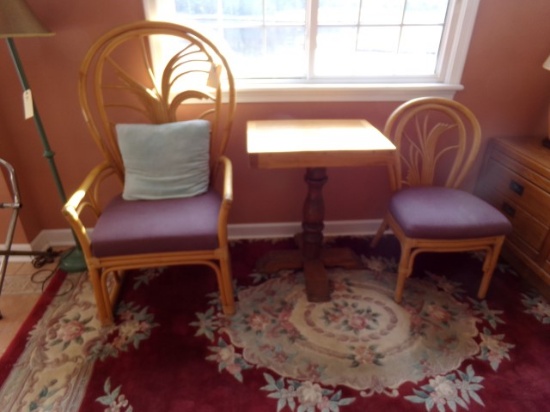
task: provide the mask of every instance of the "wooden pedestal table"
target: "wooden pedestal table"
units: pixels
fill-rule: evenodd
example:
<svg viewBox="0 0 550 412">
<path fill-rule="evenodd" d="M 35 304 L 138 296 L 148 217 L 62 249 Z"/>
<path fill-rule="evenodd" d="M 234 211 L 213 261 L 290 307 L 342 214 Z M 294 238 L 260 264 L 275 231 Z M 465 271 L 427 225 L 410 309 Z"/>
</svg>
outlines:
<svg viewBox="0 0 550 412">
<path fill-rule="evenodd" d="M 258 262 L 258 270 L 265 273 L 273 273 L 283 269 L 303 269 L 308 300 L 314 302 L 322 302 L 330 300 L 330 288 L 325 266 L 340 266 L 346 268 L 357 268 L 362 266 L 358 257 L 350 249 L 330 248 L 323 248 L 324 208 L 322 189 L 327 180 L 327 167 L 350 167 L 380 165 L 387 165 L 391 174 L 395 153 L 395 146 L 377 129 L 364 119 L 309 119 L 307 120 L 276 120 L 248 121 L 247 126 L 247 149 L 252 167 L 269 169 L 274 168 L 306 168 L 305 180 L 307 184 L 307 194 L 303 207 L 302 233 L 298 237 L 300 246 L 299 250 L 273 251 Z"/>
</svg>

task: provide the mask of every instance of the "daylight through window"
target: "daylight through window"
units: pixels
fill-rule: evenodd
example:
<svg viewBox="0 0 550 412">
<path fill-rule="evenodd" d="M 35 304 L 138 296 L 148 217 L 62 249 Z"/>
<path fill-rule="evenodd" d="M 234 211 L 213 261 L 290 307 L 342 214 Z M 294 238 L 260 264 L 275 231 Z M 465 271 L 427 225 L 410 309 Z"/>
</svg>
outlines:
<svg viewBox="0 0 550 412">
<path fill-rule="evenodd" d="M 334 91 L 340 85 L 347 90 L 386 87 L 390 89 L 428 87 L 446 89 L 453 91 L 458 89 L 466 52 L 479 0 L 144 0 L 148 19 L 174 21 L 197 29 L 221 45 L 230 60 L 235 76 L 243 87 L 249 88 L 287 85 L 290 90 L 302 85 L 313 91 L 329 84 Z"/>
</svg>

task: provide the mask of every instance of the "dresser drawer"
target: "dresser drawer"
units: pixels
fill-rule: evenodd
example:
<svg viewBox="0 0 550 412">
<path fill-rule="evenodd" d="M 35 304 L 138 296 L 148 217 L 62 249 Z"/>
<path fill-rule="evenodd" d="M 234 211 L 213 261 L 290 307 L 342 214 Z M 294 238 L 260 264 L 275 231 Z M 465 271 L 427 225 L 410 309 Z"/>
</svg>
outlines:
<svg viewBox="0 0 550 412">
<path fill-rule="evenodd" d="M 520 208 L 532 214 L 534 218 L 543 221 L 548 220 L 550 208 L 550 194 L 544 191 L 539 187 L 515 171 L 510 169 L 500 162 L 491 157 L 487 163 L 481 180 L 484 188 L 492 188 L 503 195 L 503 197 L 513 202 L 516 208 Z"/>
<path fill-rule="evenodd" d="M 503 257 L 511 264 L 550 300 L 550 151 L 540 145 L 540 139 L 532 138 L 498 138 L 490 140 L 476 186 L 476 194 L 489 202 L 502 211 L 512 223 L 513 231 L 507 236 L 503 249 Z"/>
<path fill-rule="evenodd" d="M 499 163 L 510 170 L 514 172 L 541 189 L 545 192 L 550 193 L 550 172 L 548 164 L 548 160 L 550 153 L 550 149 L 543 149 L 542 154 L 539 146 L 534 149 L 540 149 L 534 153 L 537 155 L 537 162 L 529 156 L 533 154 L 533 144 L 525 147 L 503 144 L 496 144 L 490 152 L 490 159 Z M 518 151 L 512 150 L 512 148 L 518 149 Z M 541 165 L 540 161 L 544 162 Z"/>
<path fill-rule="evenodd" d="M 513 228 L 513 232 L 508 237 L 508 241 L 518 244 L 518 247 L 527 248 L 526 252 L 532 259 L 536 258 L 544 244 L 549 228 L 547 224 L 535 218 L 533 214 L 525 210 L 522 205 L 515 202 L 515 199 L 511 198 L 506 191 L 503 193 L 496 187 L 491 187 L 485 186 L 479 188 L 478 193 L 481 197 L 500 210 L 511 221 Z"/>
</svg>

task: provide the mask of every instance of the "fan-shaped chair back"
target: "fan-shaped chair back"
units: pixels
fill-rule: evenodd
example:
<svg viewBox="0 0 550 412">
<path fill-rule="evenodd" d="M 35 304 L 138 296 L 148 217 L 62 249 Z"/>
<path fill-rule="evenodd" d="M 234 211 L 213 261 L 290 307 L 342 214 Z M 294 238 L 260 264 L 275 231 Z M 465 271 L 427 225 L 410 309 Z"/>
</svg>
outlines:
<svg viewBox="0 0 550 412">
<path fill-rule="evenodd" d="M 395 110 L 388 119 L 383 133 L 393 141 L 397 148 L 396 175 L 397 181 L 393 182 L 395 191 L 405 187 L 422 186 L 444 186 L 454 188 L 459 187 L 470 170 L 478 153 L 481 141 L 481 131 L 478 121 L 471 111 L 462 104 L 446 99 L 430 97 L 415 99 L 405 103 Z"/>
<path fill-rule="evenodd" d="M 218 159 L 225 151 L 231 128 L 235 107 L 234 80 L 226 59 L 212 42 L 201 34 L 187 27 L 163 22 L 140 22 L 118 28 L 101 37 L 89 51 L 81 65 L 79 91 L 81 105 L 87 124 L 96 143 L 105 157 L 114 167 L 121 180 L 124 175 L 124 167 L 116 136 L 115 126 L 118 122 L 159 124 L 191 119 L 208 119 L 211 125 L 210 162 L 212 167 L 218 164 Z M 153 66 L 152 47 L 167 44 L 175 52 L 163 60 L 161 64 Z M 195 105 L 186 105 L 187 102 L 201 102 L 200 108 Z"/>
</svg>

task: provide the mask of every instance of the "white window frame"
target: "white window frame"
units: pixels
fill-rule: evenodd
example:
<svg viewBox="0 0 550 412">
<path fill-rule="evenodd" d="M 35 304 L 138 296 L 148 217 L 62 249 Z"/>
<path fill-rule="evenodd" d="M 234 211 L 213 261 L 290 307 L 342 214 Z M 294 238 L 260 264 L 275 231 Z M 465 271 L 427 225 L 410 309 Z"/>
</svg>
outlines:
<svg viewBox="0 0 550 412">
<path fill-rule="evenodd" d="M 451 17 L 449 29 L 442 39 L 442 47 L 443 53 L 438 73 L 439 81 L 433 82 L 389 83 L 323 83 L 311 84 L 279 81 L 275 82 L 267 82 L 236 80 L 238 102 L 350 102 L 373 101 L 403 101 L 418 97 L 427 96 L 453 98 L 457 91 L 463 90 L 461 79 L 464 68 L 480 0 L 452 0 L 449 5 L 449 13 Z M 147 20 L 174 21 L 175 11 L 175 3 L 170 0 L 142 0 Z"/>
</svg>

